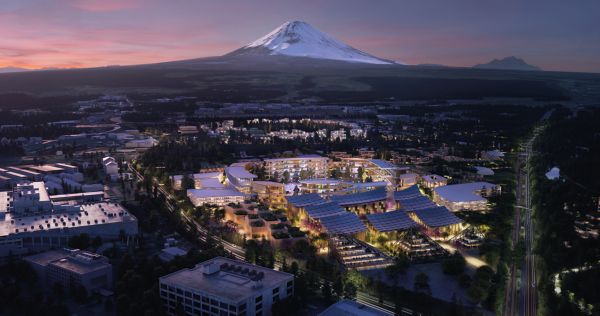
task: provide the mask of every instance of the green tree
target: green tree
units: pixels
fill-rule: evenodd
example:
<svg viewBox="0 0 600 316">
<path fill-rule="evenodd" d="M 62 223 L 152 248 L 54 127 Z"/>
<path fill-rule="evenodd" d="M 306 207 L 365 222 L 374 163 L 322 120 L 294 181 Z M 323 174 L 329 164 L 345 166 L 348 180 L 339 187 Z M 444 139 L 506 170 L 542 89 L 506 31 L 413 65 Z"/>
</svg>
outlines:
<svg viewBox="0 0 600 316">
<path fill-rule="evenodd" d="M 339 298 L 343 297 L 344 293 L 344 285 L 343 280 L 341 275 L 338 275 L 334 282 L 332 287 L 333 291 L 338 298 Z"/>
<path fill-rule="evenodd" d="M 325 301 L 327 302 L 331 302 L 332 298 L 332 292 L 330 283 L 327 281 L 325 281 L 321 289 L 322 291 L 322 295 Z"/>
<path fill-rule="evenodd" d="M 347 282 L 344 287 L 344 297 L 346 298 L 353 299 L 356 297 L 357 293 L 357 287 L 351 282 Z"/>
<path fill-rule="evenodd" d="M 454 254 L 446 258 L 442 262 L 442 268 L 444 273 L 450 275 L 458 275 L 462 274 L 466 265 L 466 261 L 460 253 L 456 252 Z"/>
</svg>

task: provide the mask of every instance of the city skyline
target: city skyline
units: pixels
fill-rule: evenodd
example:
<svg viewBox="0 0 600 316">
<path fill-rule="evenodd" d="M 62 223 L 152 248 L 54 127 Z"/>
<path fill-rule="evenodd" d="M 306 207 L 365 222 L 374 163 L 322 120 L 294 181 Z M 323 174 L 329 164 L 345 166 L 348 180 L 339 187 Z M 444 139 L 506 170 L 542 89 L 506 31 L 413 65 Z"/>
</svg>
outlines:
<svg viewBox="0 0 600 316">
<path fill-rule="evenodd" d="M 376 7 L 364 1 L 305 1 L 301 2 L 260 0 L 252 2 L 238 1 L 200 2 L 181 0 L 175 2 L 132 0 L 121 1 L 75 0 L 29 0 L 3 2 L 0 6 L 0 34 L 4 40 L 0 47 L 0 67 L 47 68 L 74 68 L 151 63 L 223 55 L 264 35 L 286 21 L 303 20 L 346 43 L 376 56 L 409 64 L 441 64 L 451 66 L 470 66 L 513 55 L 545 70 L 600 72 L 600 34 L 594 31 L 600 26 L 594 15 L 600 8 L 600 4 L 590 1 L 581 1 L 574 5 L 557 1 L 535 1 L 527 3 L 512 1 L 492 4 L 463 0 L 450 4 L 439 1 L 413 2 L 382 1 Z"/>
</svg>

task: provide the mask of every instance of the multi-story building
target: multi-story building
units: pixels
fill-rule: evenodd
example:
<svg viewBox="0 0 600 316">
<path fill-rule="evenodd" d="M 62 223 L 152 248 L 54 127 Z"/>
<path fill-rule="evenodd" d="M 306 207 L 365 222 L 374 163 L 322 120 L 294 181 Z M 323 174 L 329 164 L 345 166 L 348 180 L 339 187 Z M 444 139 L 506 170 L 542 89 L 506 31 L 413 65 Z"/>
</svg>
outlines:
<svg viewBox="0 0 600 316">
<path fill-rule="evenodd" d="M 317 155 L 304 155 L 292 158 L 280 158 L 266 159 L 264 160 L 265 170 L 269 178 L 279 181 L 285 178 L 286 172 L 289 176 L 289 180 L 297 179 L 316 178 L 323 178 L 327 177 L 328 167 L 328 158 Z"/>
<path fill-rule="evenodd" d="M 346 132 L 344 129 L 341 129 L 337 130 L 332 130 L 330 133 L 330 141 L 344 141 L 346 138 Z"/>
<path fill-rule="evenodd" d="M 273 303 L 294 295 L 294 276 L 288 273 L 278 271 L 223 257 L 217 257 L 201 263 L 192 268 L 180 270 L 160 278 L 159 285 L 160 297 L 169 315 L 176 315 L 179 310 L 188 315 L 228 315 L 243 315 L 247 316 L 262 315 L 270 316 Z"/>
<path fill-rule="evenodd" d="M 106 202 L 79 204 L 67 202 L 52 202 L 45 187 L 44 182 L 34 182 L 16 186 L 12 191 L 0 192 L 0 260 L 11 254 L 21 254 L 31 251 L 38 251 L 67 246 L 70 237 L 84 233 L 88 234 L 91 238 L 98 236 L 106 240 L 110 240 L 137 235 L 138 231 L 137 219 L 118 204 Z"/>
<path fill-rule="evenodd" d="M 49 251 L 29 256 L 23 258 L 25 262 L 29 263 L 40 279 L 46 286 L 50 287 L 60 283 L 65 289 L 77 289 L 84 288 L 88 294 L 102 290 L 110 290 L 113 284 L 112 275 L 112 267 L 107 258 L 101 255 L 76 249 L 62 249 Z"/>
<path fill-rule="evenodd" d="M 253 180 L 258 177 L 246 170 L 245 166 L 239 166 L 235 165 L 237 166 L 232 166 L 225 168 L 225 172 L 228 182 L 241 192 L 248 194 L 250 193 Z"/>
<path fill-rule="evenodd" d="M 269 181 L 253 181 L 251 185 L 252 193 L 256 194 L 259 201 L 265 204 L 271 208 L 285 208 L 287 205 L 287 201 L 285 198 L 285 185 L 281 183 Z"/>
<path fill-rule="evenodd" d="M 116 161 L 113 157 L 105 157 L 102 159 L 102 163 L 105 174 L 110 177 L 114 177 L 114 176 L 118 175 L 118 171 L 119 169 L 118 165 Z"/>
</svg>

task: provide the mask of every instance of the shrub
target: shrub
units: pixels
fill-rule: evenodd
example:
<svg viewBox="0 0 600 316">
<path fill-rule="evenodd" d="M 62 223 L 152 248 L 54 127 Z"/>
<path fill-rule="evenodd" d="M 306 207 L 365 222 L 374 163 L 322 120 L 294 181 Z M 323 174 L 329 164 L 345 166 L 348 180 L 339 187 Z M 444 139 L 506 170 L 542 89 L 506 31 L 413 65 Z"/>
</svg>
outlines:
<svg viewBox="0 0 600 316">
<path fill-rule="evenodd" d="M 273 238 L 278 239 L 286 239 L 290 237 L 290 235 L 288 233 L 284 232 L 275 232 L 272 234 Z"/>
</svg>

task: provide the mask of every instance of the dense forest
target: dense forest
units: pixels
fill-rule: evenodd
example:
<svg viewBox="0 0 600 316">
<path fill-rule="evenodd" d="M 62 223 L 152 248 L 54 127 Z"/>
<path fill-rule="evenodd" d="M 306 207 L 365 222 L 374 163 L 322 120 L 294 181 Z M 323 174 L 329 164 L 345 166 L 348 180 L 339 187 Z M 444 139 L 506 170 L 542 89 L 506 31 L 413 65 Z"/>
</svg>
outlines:
<svg viewBox="0 0 600 316">
<path fill-rule="evenodd" d="M 534 187 L 533 203 L 535 216 L 537 221 L 536 228 L 537 240 L 536 251 L 541 259 L 540 268 L 542 299 L 540 304 L 557 315 L 600 314 L 600 292 L 590 290 L 597 286 L 600 255 L 600 240 L 593 238 L 583 238 L 576 233 L 574 223 L 598 215 L 598 199 L 600 192 L 600 109 L 589 108 L 575 111 L 563 109 L 555 111 L 546 127 L 536 140 L 535 149 L 538 153 L 534 158 L 532 171 L 534 176 L 532 183 Z M 586 271 L 563 273 L 560 296 L 555 294 L 555 284 L 552 276 L 573 268 Z M 560 179 L 550 180 L 544 176 L 551 167 L 560 167 Z"/>
</svg>

